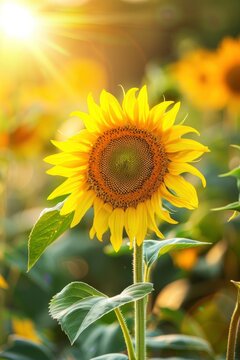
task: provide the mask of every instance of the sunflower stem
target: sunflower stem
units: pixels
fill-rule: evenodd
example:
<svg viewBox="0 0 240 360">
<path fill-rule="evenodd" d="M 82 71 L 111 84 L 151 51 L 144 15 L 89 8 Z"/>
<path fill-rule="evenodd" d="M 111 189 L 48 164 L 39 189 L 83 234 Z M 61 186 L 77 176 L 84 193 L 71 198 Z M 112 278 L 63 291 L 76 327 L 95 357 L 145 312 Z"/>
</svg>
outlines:
<svg viewBox="0 0 240 360">
<path fill-rule="evenodd" d="M 134 349 L 130 334 L 124 318 L 120 309 L 121 308 L 117 308 L 115 311 L 118 321 L 122 330 L 125 342 L 127 349 L 128 356 L 129 360 L 136 360 L 135 352 Z"/>
<path fill-rule="evenodd" d="M 240 289 L 238 285 L 238 295 L 236 305 L 233 313 L 232 316 L 230 324 L 228 337 L 227 354 L 226 360 L 235 360 L 236 345 L 237 345 L 238 332 L 240 324 L 239 325 L 240 319 Z M 236 285 L 238 283 L 232 282 Z"/>
<path fill-rule="evenodd" d="M 136 356 L 136 360 L 146 360 L 146 347 L 145 343 L 146 323 L 146 299 L 144 298 L 135 302 L 135 340 Z M 144 264 L 143 259 L 143 246 L 138 246 L 135 241 L 134 246 L 133 261 L 134 283 L 144 282 L 143 267 Z"/>
</svg>

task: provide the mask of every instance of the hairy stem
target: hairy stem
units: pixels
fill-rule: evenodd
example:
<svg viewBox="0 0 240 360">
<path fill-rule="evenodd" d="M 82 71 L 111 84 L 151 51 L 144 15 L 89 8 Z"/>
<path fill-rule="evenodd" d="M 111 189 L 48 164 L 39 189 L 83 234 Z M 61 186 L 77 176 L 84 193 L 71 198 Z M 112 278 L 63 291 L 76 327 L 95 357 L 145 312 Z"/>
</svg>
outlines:
<svg viewBox="0 0 240 360">
<path fill-rule="evenodd" d="M 145 360 L 146 358 L 145 331 L 146 333 L 146 299 L 144 298 L 135 302 L 135 338 L 136 356 L 136 360 Z M 143 246 L 138 246 L 135 241 L 134 248 L 133 268 L 134 276 L 134 283 L 142 282 L 144 281 L 143 270 Z"/>
</svg>

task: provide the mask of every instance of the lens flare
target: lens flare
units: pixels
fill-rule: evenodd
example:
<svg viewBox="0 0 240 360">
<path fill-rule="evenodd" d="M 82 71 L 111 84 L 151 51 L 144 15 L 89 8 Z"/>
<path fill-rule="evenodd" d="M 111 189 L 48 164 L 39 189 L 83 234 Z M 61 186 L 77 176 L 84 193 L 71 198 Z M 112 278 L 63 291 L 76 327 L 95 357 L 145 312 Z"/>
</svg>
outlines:
<svg viewBox="0 0 240 360">
<path fill-rule="evenodd" d="M 3 33 L 10 38 L 23 41 L 27 41 L 32 40 L 36 33 L 37 27 L 37 20 L 32 12 L 26 7 L 17 3 L 11 2 L 4 2 L 0 7 L 0 28 Z"/>
</svg>

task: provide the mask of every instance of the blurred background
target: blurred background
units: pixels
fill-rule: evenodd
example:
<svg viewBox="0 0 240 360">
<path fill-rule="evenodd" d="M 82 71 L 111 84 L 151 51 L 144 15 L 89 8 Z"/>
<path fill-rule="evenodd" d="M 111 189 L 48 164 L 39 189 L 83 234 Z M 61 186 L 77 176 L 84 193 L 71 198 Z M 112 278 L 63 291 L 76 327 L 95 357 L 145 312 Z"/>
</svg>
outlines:
<svg viewBox="0 0 240 360">
<path fill-rule="evenodd" d="M 122 89 L 148 84 L 151 106 L 164 99 L 182 102 L 178 123 L 187 117 L 186 124 L 197 128 L 201 134 L 201 142 L 209 146 L 211 152 L 197 165 L 207 178 L 206 190 L 195 178 L 190 179 L 197 185 L 200 199 L 199 208 L 193 212 L 178 210 L 174 215 L 181 225 L 159 224 L 166 237 L 186 237 L 201 241 L 212 242 L 211 246 L 178 252 L 162 257 L 153 272 L 154 292 L 149 310 L 148 331 L 153 340 L 149 347 L 151 357 L 180 356 L 185 359 L 224 359 L 229 324 L 236 298 L 236 291 L 230 280 L 240 281 L 240 229 L 239 216 L 228 221 L 233 211 L 214 212 L 210 210 L 237 201 L 239 196 L 236 178 L 217 176 L 239 166 L 240 151 L 230 144 L 240 145 L 239 127 L 240 111 L 240 5 L 239 0 L 199 1 L 181 0 L 64 0 L 20 1 L 0 0 L 0 7 L 0 347 L 6 350 L 4 359 L 12 359 L 6 352 L 20 354 L 24 346 L 29 349 L 30 359 L 90 360 L 94 356 L 124 350 L 124 343 L 117 323 L 112 323 L 113 316 L 104 317 L 91 331 L 86 331 L 72 348 L 67 338 L 48 314 L 48 304 L 52 296 L 72 281 L 84 281 L 112 297 L 132 282 L 132 266 L 131 253 L 125 249 L 116 255 L 109 245 L 107 235 L 104 243 L 89 240 L 88 233 L 92 219 L 91 211 L 78 227 L 68 232 L 49 248 L 32 270 L 27 274 L 27 247 L 28 235 L 41 210 L 56 204 L 45 199 L 62 180 L 44 174 L 48 167 L 41 159 L 55 151 L 49 140 L 54 139 L 63 140 L 82 128 L 80 121 L 68 114 L 76 110 L 86 110 L 86 96 L 92 91 L 96 101 L 103 87 L 122 100 Z M 183 334 L 197 336 L 208 341 L 212 349 L 160 348 L 156 337 L 163 334 Z M 132 309 L 129 305 L 124 311 L 131 327 Z"/>
</svg>

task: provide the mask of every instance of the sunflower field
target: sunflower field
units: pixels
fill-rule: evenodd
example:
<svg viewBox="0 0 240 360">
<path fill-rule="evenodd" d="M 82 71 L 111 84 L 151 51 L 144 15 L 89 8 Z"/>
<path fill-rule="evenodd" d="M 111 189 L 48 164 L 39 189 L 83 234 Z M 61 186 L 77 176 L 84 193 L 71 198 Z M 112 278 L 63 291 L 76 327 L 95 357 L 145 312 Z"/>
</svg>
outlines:
<svg viewBox="0 0 240 360">
<path fill-rule="evenodd" d="M 240 360 L 240 60 L 240 0 L 201 1 L 175 0 L 0 0 L 0 360 Z"/>
</svg>

